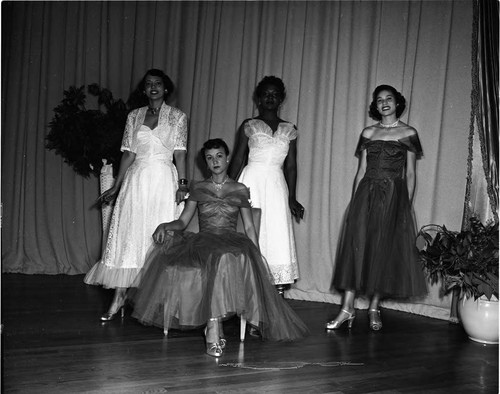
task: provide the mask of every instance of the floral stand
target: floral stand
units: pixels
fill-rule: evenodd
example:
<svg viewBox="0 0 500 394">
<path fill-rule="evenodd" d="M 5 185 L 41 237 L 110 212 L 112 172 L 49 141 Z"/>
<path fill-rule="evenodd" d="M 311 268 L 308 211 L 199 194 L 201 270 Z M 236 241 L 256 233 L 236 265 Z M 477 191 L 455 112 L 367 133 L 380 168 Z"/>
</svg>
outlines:
<svg viewBox="0 0 500 394">
<path fill-rule="evenodd" d="M 114 202 L 107 204 L 101 204 L 102 226 L 102 251 L 103 253 L 106 246 L 110 222 L 114 206 Z M 101 170 L 100 177 L 100 190 L 101 194 L 112 187 L 114 183 L 113 170 L 112 164 L 105 164 L 107 163 L 106 159 L 103 159 L 103 166 Z"/>
</svg>

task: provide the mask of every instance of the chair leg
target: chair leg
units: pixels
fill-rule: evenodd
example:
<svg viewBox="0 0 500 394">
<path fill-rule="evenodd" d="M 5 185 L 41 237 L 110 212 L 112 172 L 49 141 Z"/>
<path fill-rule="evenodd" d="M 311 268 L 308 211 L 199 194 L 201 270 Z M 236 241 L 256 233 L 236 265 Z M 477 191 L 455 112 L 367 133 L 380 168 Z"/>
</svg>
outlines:
<svg viewBox="0 0 500 394">
<path fill-rule="evenodd" d="M 244 317 L 240 317 L 240 341 L 244 343 L 246 331 L 246 323 L 247 323 L 245 318 Z"/>
</svg>

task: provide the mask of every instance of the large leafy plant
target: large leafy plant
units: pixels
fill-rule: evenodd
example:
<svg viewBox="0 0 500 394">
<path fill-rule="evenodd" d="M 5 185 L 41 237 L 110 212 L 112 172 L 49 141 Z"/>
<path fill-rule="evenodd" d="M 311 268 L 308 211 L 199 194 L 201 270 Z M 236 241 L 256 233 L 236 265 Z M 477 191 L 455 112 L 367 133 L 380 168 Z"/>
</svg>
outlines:
<svg viewBox="0 0 500 394">
<path fill-rule="evenodd" d="M 434 224 L 423 226 L 418 233 L 417 242 L 419 246 L 421 260 L 430 277 L 432 283 L 436 283 L 441 279 L 445 293 L 455 288 L 460 289 L 462 295 L 476 299 L 484 295 L 489 301 L 493 295 L 498 298 L 499 268 L 499 259 L 498 244 L 499 240 L 498 223 L 492 222 L 484 224 L 476 217 L 472 217 L 469 221 L 466 229 L 459 232 L 449 230 L 444 226 L 434 225 Z"/>
<path fill-rule="evenodd" d="M 107 89 L 102 89 L 98 84 L 92 84 L 87 87 L 89 94 L 96 97 L 98 109 L 86 109 L 86 97 L 84 85 L 78 88 L 74 86 L 63 92 L 63 99 L 54 109 L 54 116 L 49 125 L 49 130 L 46 140 L 46 148 L 62 156 L 67 163 L 80 175 L 88 177 L 92 174 L 98 176 L 103 165 L 103 158 L 109 164 L 114 164 L 114 169 L 117 169 L 121 156 L 120 147 L 128 112 L 127 106 L 121 99 L 115 100 L 111 92 Z"/>
</svg>

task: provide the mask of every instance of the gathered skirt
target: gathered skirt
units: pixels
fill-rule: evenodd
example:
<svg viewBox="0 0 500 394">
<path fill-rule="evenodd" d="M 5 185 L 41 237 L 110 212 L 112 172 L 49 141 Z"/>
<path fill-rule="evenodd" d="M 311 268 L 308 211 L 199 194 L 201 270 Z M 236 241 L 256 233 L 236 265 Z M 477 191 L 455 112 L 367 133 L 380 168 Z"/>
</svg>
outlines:
<svg viewBox="0 0 500 394">
<path fill-rule="evenodd" d="M 350 290 L 369 296 L 376 294 L 393 298 L 424 296 L 427 292 L 427 285 L 416 247 L 416 228 L 412 210 L 410 204 L 405 180 L 400 178 L 392 179 L 387 178 L 377 179 L 364 177 L 346 211 L 337 252 L 335 271 L 332 286 L 337 289 Z"/>
<path fill-rule="evenodd" d="M 180 216 L 184 203 L 177 205 L 175 201 L 177 186 L 177 170 L 170 160 L 141 160 L 137 158 L 127 171 L 113 210 L 106 246 L 101 260 L 96 263 L 85 276 L 84 282 L 91 285 L 101 285 L 107 288 L 127 288 L 131 286 L 143 266 L 147 253 L 153 242 L 152 235 L 159 223 L 171 221 Z"/>
<path fill-rule="evenodd" d="M 239 181 L 245 184 L 249 188 L 253 207 L 260 208 L 262 212 L 259 233 L 259 244 L 261 252 L 265 257 L 270 269 L 275 285 L 294 283 L 299 278 L 299 273 L 291 212 L 289 207 L 288 194 L 288 187 L 281 167 L 277 166 L 264 165 L 256 163 L 249 163 L 242 171 Z"/>
<path fill-rule="evenodd" d="M 153 325 L 164 328 L 189 329 L 204 326 L 210 318 L 226 318 L 236 315 L 244 317 L 248 323 L 259 329 L 263 339 L 284 340 L 293 340 L 303 337 L 308 331 L 306 326 L 274 288 L 270 271 L 259 250 L 246 235 L 230 230 L 221 230 L 216 232 L 204 232 L 196 233 L 175 231 L 169 233 L 168 240 L 163 244 L 154 246 L 148 256 L 145 265 L 129 295 L 134 308 L 133 316 L 146 325 Z"/>
</svg>

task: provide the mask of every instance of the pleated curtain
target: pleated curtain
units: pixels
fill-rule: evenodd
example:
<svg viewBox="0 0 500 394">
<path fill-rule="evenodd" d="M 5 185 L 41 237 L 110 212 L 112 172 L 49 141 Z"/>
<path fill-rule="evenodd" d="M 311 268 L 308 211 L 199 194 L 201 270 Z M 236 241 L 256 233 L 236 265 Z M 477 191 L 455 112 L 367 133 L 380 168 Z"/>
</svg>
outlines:
<svg viewBox="0 0 500 394">
<path fill-rule="evenodd" d="M 298 125 L 298 199 L 306 209 L 304 221 L 294 225 L 301 277 L 286 296 L 297 299 L 339 303 L 340 295 L 330 289 L 341 222 L 351 194 L 357 163 L 354 153 L 361 129 L 374 122 L 367 115 L 373 89 L 381 83 L 394 85 L 406 97 L 408 106 L 401 119 L 418 129 L 425 155 L 417 164 L 417 186 L 414 204 L 418 226 L 430 223 L 444 224 L 453 230 L 461 227 L 466 181 L 469 124 L 470 120 L 472 1 L 252 1 L 78 2 L 2 2 L 2 272 L 17 272 L 29 274 L 83 274 L 99 259 L 101 250 L 100 212 L 93 205 L 99 193 L 97 179 L 78 176 L 60 157 L 45 149 L 45 139 L 53 112 L 66 88 L 97 83 L 110 89 L 115 97 L 126 99 L 149 67 L 166 70 L 177 88 L 170 102 L 189 116 L 188 171 L 190 179 L 199 179 L 203 173 L 196 163 L 196 155 L 206 138 L 222 137 L 233 147 L 237 128 L 243 120 L 257 114 L 251 98 L 256 83 L 267 74 L 283 78 L 288 94 L 279 116 Z M 434 286 L 426 299 L 399 302 L 387 300 L 384 306 L 441 318 L 449 316 L 449 300 Z"/>
<path fill-rule="evenodd" d="M 468 219 L 472 216 L 478 216 L 484 222 L 498 220 L 499 189 L 498 180 L 499 110 L 499 58 L 499 7 L 498 2 L 483 0 L 474 0 L 473 16 L 472 47 L 471 53 L 472 65 L 471 74 L 472 78 L 471 109 L 469 132 L 469 143 L 467 181 L 464 206 L 464 218 L 462 227 L 468 228 Z"/>
</svg>

